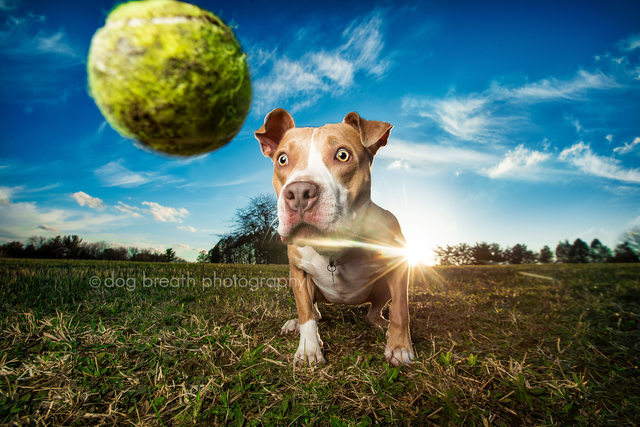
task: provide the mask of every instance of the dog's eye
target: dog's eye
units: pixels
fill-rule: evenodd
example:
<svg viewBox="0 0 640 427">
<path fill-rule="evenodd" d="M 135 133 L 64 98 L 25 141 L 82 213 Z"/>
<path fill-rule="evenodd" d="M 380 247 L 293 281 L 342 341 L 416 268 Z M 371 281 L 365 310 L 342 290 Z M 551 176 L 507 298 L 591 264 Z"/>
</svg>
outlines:
<svg viewBox="0 0 640 427">
<path fill-rule="evenodd" d="M 342 148 L 336 152 L 335 158 L 340 161 L 343 162 L 345 162 L 349 160 L 351 155 L 350 154 L 346 149 Z"/>
<path fill-rule="evenodd" d="M 278 158 L 278 164 L 281 166 L 286 166 L 288 163 L 288 158 L 287 154 L 283 153 Z"/>
</svg>

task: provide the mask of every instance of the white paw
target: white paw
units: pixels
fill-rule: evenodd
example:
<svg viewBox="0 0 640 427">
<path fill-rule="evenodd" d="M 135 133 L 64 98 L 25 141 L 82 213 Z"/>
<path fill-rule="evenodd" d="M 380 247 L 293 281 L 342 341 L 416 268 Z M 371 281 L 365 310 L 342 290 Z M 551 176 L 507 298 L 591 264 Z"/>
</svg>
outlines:
<svg viewBox="0 0 640 427">
<path fill-rule="evenodd" d="M 326 363 L 326 361 L 323 356 L 322 348 L 323 344 L 317 332 L 317 325 L 315 320 L 310 320 L 299 326 L 300 334 L 300 342 L 294 357 L 294 364 L 301 361 L 310 365 L 315 363 L 315 364 L 320 365 Z"/>
<path fill-rule="evenodd" d="M 286 322 L 285 323 L 281 329 L 281 334 L 286 334 L 294 332 L 297 332 L 299 329 L 299 322 L 297 318 L 295 319 L 291 319 Z"/>
<path fill-rule="evenodd" d="M 403 347 L 392 349 L 388 346 L 385 351 L 385 360 L 394 366 L 398 366 L 401 364 L 405 365 L 409 365 L 413 363 L 415 357 L 413 351 Z"/>
</svg>

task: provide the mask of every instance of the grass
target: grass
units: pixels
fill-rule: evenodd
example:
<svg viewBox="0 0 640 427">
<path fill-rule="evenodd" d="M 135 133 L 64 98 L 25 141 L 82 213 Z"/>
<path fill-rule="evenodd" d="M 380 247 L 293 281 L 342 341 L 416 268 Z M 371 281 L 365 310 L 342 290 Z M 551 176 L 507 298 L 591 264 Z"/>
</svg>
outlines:
<svg viewBox="0 0 640 427">
<path fill-rule="evenodd" d="M 423 270 L 411 285 L 412 334 L 418 361 L 413 366 L 397 369 L 384 363 L 384 334 L 365 322 L 366 307 L 320 305 L 323 318 L 319 326 L 328 365 L 317 368 L 290 365 L 298 337 L 278 335 L 283 322 L 296 316 L 292 291 L 269 281 L 253 291 L 243 279 L 287 277 L 285 266 L 162 264 L 72 261 L 0 260 L 0 423 L 108 424 L 299 424 L 366 425 L 381 423 L 508 425 L 517 424 L 633 424 L 640 418 L 639 367 L 640 265 L 584 265 L 444 267 Z M 143 279 L 184 277 L 186 286 L 142 286 Z M 202 286 L 202 278 L 214 278 L 236 277 L 236 286 Z M 136 288 L 104 286 L 107 277 L 137 280 Z M 98 275 L 101 286 L 91 287 L 90 277 Z"/>
</svg>

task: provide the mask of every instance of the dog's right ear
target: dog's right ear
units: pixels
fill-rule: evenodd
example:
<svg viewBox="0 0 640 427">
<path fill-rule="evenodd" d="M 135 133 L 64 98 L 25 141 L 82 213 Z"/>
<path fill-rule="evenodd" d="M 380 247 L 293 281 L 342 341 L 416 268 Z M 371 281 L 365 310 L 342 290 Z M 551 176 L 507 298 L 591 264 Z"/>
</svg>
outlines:
<svg viewBox="0 0 640 427">
<path fill-rule="evenodd" d="M 295 127 L 294 121 L 290 114 L 286 110 L 279 108 L 273 110 L 265 116 L 264 123 L 254 134 L 260 143 L 261 149 L 264 156 L 271 157 L 275 152 L 285 133 L 290 129 Z"/>
</svg>

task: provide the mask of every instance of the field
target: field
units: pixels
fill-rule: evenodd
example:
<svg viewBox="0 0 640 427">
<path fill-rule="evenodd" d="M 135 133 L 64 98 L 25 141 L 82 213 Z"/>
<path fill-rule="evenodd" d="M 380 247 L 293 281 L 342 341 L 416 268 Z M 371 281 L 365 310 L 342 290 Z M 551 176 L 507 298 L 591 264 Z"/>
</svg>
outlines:
<svg viewBox="0 0 640 427">
<path fill-rule="evenodd" d="M 325 343 L 326 367 L 290 366 L 298 337 L 279 335 L 280 327 L 296 313 L 291 291 L 272 278 L 287 277 L 285 266 L 117 263 L 113 262 L 10 260 L 0 260 L 0 423 L 109 424 L 299 424 L 366 425 L 378 423 L 503 425 L 522 424 L 633 424 L 640 419 L 640 265 L 569 265 L 424 268 L 414 279 L 411 289 L 412 333 L 418 361 L 411 367 L 392 368 L 383 361 L 384 334 L 365 321 L 366 307 L 320 305 L 323 318 L 318 328 Z"/>
</svg>

